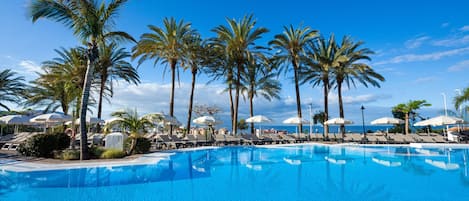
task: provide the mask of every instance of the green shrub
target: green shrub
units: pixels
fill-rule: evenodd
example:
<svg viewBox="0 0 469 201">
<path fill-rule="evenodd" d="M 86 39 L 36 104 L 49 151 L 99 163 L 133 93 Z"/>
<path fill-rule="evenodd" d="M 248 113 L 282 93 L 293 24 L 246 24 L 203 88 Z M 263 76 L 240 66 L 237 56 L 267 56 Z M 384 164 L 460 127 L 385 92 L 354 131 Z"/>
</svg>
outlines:
<svg viewBox="0 0 469 201">
<path fill-rule="evenodd" d="M 136 137 L 136 144 L 135 148 L 131 154 L 140 154 L 149 152 L 151 145 L 151 141 L 146 138 L 142 137 L 138 137 L 137 139 Z M 127 138 L 124 144 L 124 151 L 125 149 L 128 154 L 130 151 L 131 144 L 132 142 L 132 138 Z"/>
<path fill-rule="evenodd" d="M 18 151 L 21 155 L 28 156 L 40 157 L 44 157 L 48 158 L 53 157 L 53 151 L 59 151 L 68 148 L 70 142 L 70 138 L 67 134 L 63 133 L 57 133 L 53 134 L 42 134 L 36 135 L 30 138 L 24 142 L 18 147 Z"/>
<path fill-rule="evenodd" d="M 125 156 L 125 152 L 120 150 L 114 149 L 108 149 L 106 150 L 102 153 L 100 158 L 105 159 L 122 158 Z"/>
<path fill-rule="evenodd" d="M 95 146 L 91 146 L 89 150 L 90 156 L 91 158 L 96 159 L 100 158 L 103 153 L 104 152 L 107 150 L 102 147 Z"/>
<path fill-rule="evenodd" d="M 65 160 L 79 160 L 80 158 L 80 151 L 78 150 L 65 150 L 60 153 L 60 159 Z"/>
</svg>

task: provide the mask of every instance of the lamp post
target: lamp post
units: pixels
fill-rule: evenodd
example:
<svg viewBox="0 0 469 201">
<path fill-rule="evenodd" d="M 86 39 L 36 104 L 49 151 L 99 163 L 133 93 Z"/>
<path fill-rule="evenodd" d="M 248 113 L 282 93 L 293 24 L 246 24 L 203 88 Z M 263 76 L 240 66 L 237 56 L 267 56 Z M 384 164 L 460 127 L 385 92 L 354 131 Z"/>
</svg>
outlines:
<svg viewBox="0 0 469 201">
<path fill-rule="evenodd" d="M 447 111 L 446 96 L 446 94 L 445 93 L 441 93 L 442 97 L 443 95 L 444 107 L 445 117 L 448 116 Z M 446 125 L 446 138 L 448 135 L 448 129 L 449 129 L 448 125 Z"/>
<path fill-rule="evenodd" d="M 313 123 L 312 116 L 312 103 L 311 103 L 307 106 L 309 106 L 309 118 L 310 116 L 309 121 L 309 127 L 310 125 L 309 133 L 309 137 L 311 140 L 312 130 L 312 126 L 313 128 L 312 123 Z"/>
<path fill-rule="evenodd" d="M 366 137 L 365 122 L 364 117 L 364 113 L 365 107 L 362 105 L 360 109 L 361 109 L 362 115 L 362 124 L 364 137 L 365 143 L 367 138 Z"/>
</svg>

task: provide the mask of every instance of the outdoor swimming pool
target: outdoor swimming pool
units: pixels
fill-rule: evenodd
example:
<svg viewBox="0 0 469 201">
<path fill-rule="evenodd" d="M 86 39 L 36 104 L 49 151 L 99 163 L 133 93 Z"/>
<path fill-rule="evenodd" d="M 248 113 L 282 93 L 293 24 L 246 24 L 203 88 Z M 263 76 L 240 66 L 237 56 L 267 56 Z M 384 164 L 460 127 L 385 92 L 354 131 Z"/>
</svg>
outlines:
<svg viewBox="0 0 469 201">
<path fill-rule="evenodd" d="M 185 151 L 179 151 L 155 164 L 118 167 L 84 168 L 78 169 L 23 172 L 2 171 L 0 164 L 0 201 L 39 200 L 49 201 L 62 200 L 75 201 L 96 200 L 155 200 L 162 201 L 171 200 L 175 201 L 190 200 L 253 200 L 257 201 L 288 200 L 381 200 L 424 200 L 428 201 L 439 200 L 467 200 L 469 196 L 469 169 L 468 164 L 469 150 L 461 148 L 420 149 L 405 147 L 301 145 L 297 146 L 267 147 L 227 147 L 212 149 Z"/>
</svg>

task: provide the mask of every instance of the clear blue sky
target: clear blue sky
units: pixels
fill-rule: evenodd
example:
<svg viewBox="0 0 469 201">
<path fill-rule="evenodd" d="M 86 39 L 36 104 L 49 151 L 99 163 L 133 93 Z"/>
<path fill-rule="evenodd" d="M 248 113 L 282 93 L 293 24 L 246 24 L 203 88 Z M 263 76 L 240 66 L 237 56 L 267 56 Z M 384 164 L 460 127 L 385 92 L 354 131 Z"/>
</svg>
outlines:
<svg viewBox="0 0 469 201">
<path fill-rule="evenodd" d="M 142 33 L 148 32 L 147 24 L 161 25 L 164 17 L 173 17 L 190 22 L 205 37 L 215 36 L 210 30 L 216 26 L 226 23 L 225 17 L 238 19 L 247 14 L 254 14 L 259 26 L 267 27 L 271 31 L 258 41 L 260 45 L 264 45 L 282 30 L 282 26 L 292 24 L 296 26 L 300 24 L 319 30 L 322 35 L 326 37 L 333 33 L 339 38 L 345 35 L 365 42 L 365 46 L 375 51 L 370 64 L 387 79 L 380 88 L 365 88 L 361 86 L 344 91 L 346 116 L 357 123 L 361 123 L 360 105 L 364 105 L 367 120 L 383 116 L 391 116 L 390 109 L 394 105 L 413 99 L 426 99 L 434 106 L 420 111 L 423 116 L 434 116 L 438 110 L 443 109 L 443 92 L 448 96 L 448 108 L 453 109 L 452 98 L 455 94 L 455 89 L 469 87 L 469 28 L 468 1 L 360 1 L 301 1 L 295 0 L 280 2 L 263 0 L 253 1 L 212 1 L 208 0 L 192 1 L 150 1 L 134 0 L 128 2 L 122 9 L 116 21 L 117 29 L 127 32 L 138 39 Z M 29 1 L 1 1 L 0 36 L 0 70 L 11 68 L 30 79 L 36 78 L 35 72 L 42 62 L 56 57 L 54 49 L 79 45 L 72 33 L 61 24 L 45 20 L 40 20 L 34 24 L 28 19 L 26 7 Z M 168 111 L 169 89 L 169 76 L 162 78 L 162 67 L 152 67 L 152 62 L 146 62 L 138 68 L 144 84 L 137 87 L 121 84 L 116 87 L 116 94 L 111 104 L 105 105 L 105 115 L 119 108 L 136 108 L 142 113 Z M 261 99 L 256 100 L 255 113 L 271 116 L 278 121 L 295 115 L 294 90 L 291 79 L 281 78 L 283 84 L 282 99 L 270 103 Z M 217 82 L 206 86 L 207 77 L 202 74 L 196 94 L 196 103 L 201 104 L 216 104 L 223 108 L 225 115 L 229 112 L 226 94 L 221 93 L 223 86 Z M 188 95 L 189 73 L 181 71 L 181 84 L 176 90 L 176 113 L 182 122 L 186 115 Z M 322 94 L 320 89 L 313 89 L 305 84 L 301 89 L 304 113 L 308 112 L 306 104 L 313 102 L 316 111 L 322 109 Z M 330 97 L 331 117 L 338 117 L 336 92 L 332 91 Z M 243 103 L 241 107 L 241 117 L 247 117 L 248 105 Z"/>
</svg>

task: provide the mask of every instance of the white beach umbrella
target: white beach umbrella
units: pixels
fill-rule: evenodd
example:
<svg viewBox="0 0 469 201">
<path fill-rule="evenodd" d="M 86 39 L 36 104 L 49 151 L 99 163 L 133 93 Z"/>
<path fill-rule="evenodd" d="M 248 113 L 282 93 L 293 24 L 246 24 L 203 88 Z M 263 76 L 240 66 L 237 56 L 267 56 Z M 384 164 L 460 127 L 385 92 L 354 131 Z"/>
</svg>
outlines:
<svg viewBox="0 0 469 201">
<path fill-rule="evenodd" d="M 30 121 L 31 117 L 22 115 L 8 115 L 0 117 L 0 123 L 12 125 L 23 125 L 30 124 Z"/>
<path fill-rule="evenodd" d="M 405 121 L 401 119 L 390 117 L 384 117 L 376 119 L 371 122 L 372 125 L 384 125 L 397 124 L 401 124 L 405 123 Z M 386 133 L 388 133 L 388 128 L 386 128 Z"/>
<path fill-rule="evenodd" d="M 464 120 L 459 118 L 448 116 L 439 116 L 432 118 L 415 123 L 414 126 L 440 126 L 454 124 L 464 123 Z"/>
<path fill-rule="evenodd" d="M 0 123 L 2 124 L 15 125 L 15 129 L 14 127 L 15 132 L 19 131 L 17 125 L 23 125 L 32 124 L 28 121 L 32 118 L 31 117 L 22 115 L 8 115 L 0 117 Z M 3 134 L 3 129 L 1 129 L 0 132 L 0 134 Z"/>
<path fill-rule="evenodd" d="M 246 119 L 245 122 L 250 123 L 267 123 L 272 122 L 272 120 L 265 116 L 261 115 L 255 115 L 257 116 L 253 116 Z M 260 133 L 262 136 L 262 129 L 260 125 L 259 128 L 261 133 Z"/>
<path fill-rule="evenodd" d="M 46 129 L 50 123 L 62 123 L 70 120 L 73 118 L 70 116 L 59 113 L 48 113 L 46 114 L 42 114 L 30 119 L 30 122 L 44 124 L 44 132 L 46 132 Z"/>
<path fill-rule="evenodd" d="M 383 118 L 379 118 L 372 121 L 371 122 L 372 125 L 384 125 L 397 124 L 401 124 L 405 123 L 405 121 L 397 118 L 389 117 L 381 117 Z"/>
<path fill-rule="evenodd" d="M 205 125 L 213 125 L 216 121 L 214 117 L 212 116 L 202 116 L 200 117 L 199 117 L 193 120 L 193 123 Z"/>
<path fill-rule="evenodd" d="M 30 122 L 35 123 L 56 123 L 65 122 L 71 120 L 72 118 L 71 116 L 62 114 L 60 113 L 49 113 L 45 114 L 42 114 L 30 119 Z"/>
<path fill-rule="evenodd" d="M 86 118 L 86 123 L 88 124 L 92 124 L 105 123 L 105 121 L 96 117 L 92 117 L 88 116 Z M 80 119 L 76 119 L 75 122 L 75 124 L 80 124 Z M 69 121 L 65 122 L 66 125 L 70 125 L 72 122 L 73 121 Z"/>
<path fill-rule="evenodd" d="M 302 124 L 307 124 L 310 122 L 306 120 L 299 117 L 292 117 L 290 118 L 289 118 L 283 121 L 282 123 L 287 124 L 295 124 L 297 125 L 301 123 Z M 298 130 L 298 127 L 296 127 L 296 132 L 299 136 Z"/>
<path fill-rule="evenodd" d="M 114 117 L 109 119 L 108 119 L 104 121 L 104 124 L 107 125 L 112 123 L 116 121 L 120 121 L 124 119 L 118 117 Z"/>
<path fill-rule="evenodd" d="M 310 122 L 306 120 L 299 117 L 292 117 L 290 118 L 289 118 L 283 121 L 282 123 L 287 124 L 306 124 Z"/>
<path fill-rule="evenodd" d="M 245 122 L 250 123 L 267 123 L 272 122 L 272 120 L 265 116 L 261 115 L 255 115 L 257 116 L 253 116 L 246 119 Z"/>
<path fill-rule="evenodd" d="M 324 122 L 325 125 L 339 125 L 352 124 L 354 123 L 350 120 L 349 120 L 342 118 L 332 118 L 334 119 L 330 119 Z"/>
</svg>

